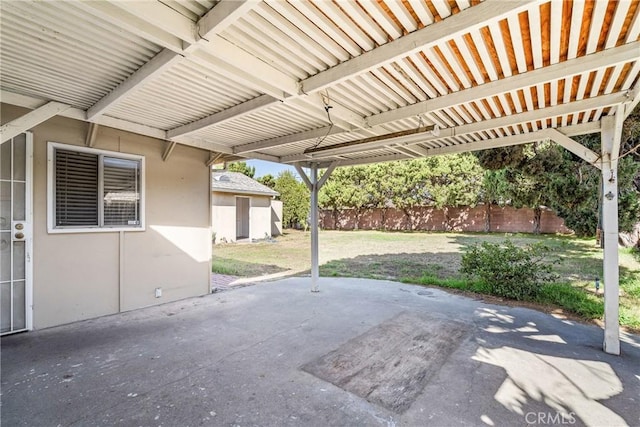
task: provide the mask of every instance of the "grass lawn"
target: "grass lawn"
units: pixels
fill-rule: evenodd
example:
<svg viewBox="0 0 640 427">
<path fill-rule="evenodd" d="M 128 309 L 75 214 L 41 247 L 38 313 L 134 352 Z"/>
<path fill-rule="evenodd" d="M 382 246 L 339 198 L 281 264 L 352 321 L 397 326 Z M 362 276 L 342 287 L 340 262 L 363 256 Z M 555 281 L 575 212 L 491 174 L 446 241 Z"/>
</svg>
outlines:
<svg viewBox="0 0 640 427">
<path fill-rule="evenodd" d="M 596 277 L 602 278 L 602 251 L 595 247 L 594 239 L 579 239 L 575 237 L 493 234 L 425 233 L 419 232 L 409 233 L 369 231 L 320 231 L 320 276 L 355 277 L 392 280 L 457 289 L 463 291 L 486 293 L 486 287 L 481 283 L 470 281 L 459 274 L 462 252 L 471 245 L 485 241 L 497 243 L 509 238 L 518 246 L 541 241 L 553 248 L 554 255 L 561 259 L 553 265 L 560 278 L 557 283 L 545 286 L 540 296 L 533 303 L 544 309 L 559 308 L 589 320 L 601 320 L 603 311 L 602 284 L 599 293 L 595 294 L 594 282 Z M 279 273 L 283 275 L 295 275 L 308 274 L 310 267 L 310 233 L 298 231 L 288 231 L 285 235 L 278 237 L 274 243 L 232 244 L 215 245 L 213 251 L 213 272 L 250 277 Z M 640 255 L 627 249 L 620 249 L 620 322 L 631 331 L 640 333 Z"/>
</svg>

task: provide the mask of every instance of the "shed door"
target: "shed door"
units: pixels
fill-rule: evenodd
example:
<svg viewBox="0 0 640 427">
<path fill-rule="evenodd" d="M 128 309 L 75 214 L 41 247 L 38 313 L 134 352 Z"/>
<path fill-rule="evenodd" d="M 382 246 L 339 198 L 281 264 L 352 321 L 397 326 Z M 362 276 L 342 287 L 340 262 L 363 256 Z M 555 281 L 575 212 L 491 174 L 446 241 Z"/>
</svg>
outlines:
<svg viewBox="0 0 640 427">
<path fill-rule="evenodd" d="M 250 199 L 246 197 L 236 197 L 236 239 L 241 239 L 249 237 L 249 232 L 250 228 L 249 223 L 249 219 Z"/>
<path fill-rule="evenodd" d="M 24 133 L 2 143 L 0 149 L 0 334 L 7 334 L 31 329 L 31 243 L 32 239 L 31 212 L 32 148 L 32 133 Z"/>
</svg>

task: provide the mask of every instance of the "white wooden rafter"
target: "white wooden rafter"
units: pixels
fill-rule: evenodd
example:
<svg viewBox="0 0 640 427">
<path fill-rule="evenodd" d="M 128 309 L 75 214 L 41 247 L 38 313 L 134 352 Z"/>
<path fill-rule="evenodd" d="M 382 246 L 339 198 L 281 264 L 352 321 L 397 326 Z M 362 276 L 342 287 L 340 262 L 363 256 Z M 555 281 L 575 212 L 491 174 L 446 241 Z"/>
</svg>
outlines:
<svg viewBox="0 0 640 427">
<path fill-rule="evenodd" d="M 411 105 L 375 115 L 367 118 L 367 123 L 372 126 L 389 122 L 426 112 L 438 110 L 466 102 L 484 99 L 502 95 L 512 91 L 551 81 L 555 79 L 565 77 L 570 80 L 572 75 L 578 75 L 586 69 L 598 69 L 606 66 L 610 66 L 632 61 L 640 48 L 640 42 L 634 42 L 625 45 L 549 66 L 500 80 L 490 82 L 443 96 L 427 100 Z"/>
<path fill-rule="evenodd" d="M 274 105 L 279 101 L 269 95 L 263 95 L 213 114 L 185 125 L 166 131 L 169 138 L 185 135 L 198 131 L 210 126 L 227 122 L 241 115 L 255 112 Z"/>
<path fill-rule="evenodd" d="M 50 101 L 5 124 L 0 127 L 0 142 L 4 143 L 6 141 L 32 128 L 54 116 L 61 113 L 70 108 L 69 105 L 58 102 Z M 3 95 L 3 101 L 6 102 L 6 101 Z"/>
<path fill-rule="evenodd" d="M 92 120 L 106 112 L 111 107 L 124 100 L 142 88 L 143 86 L 162 74 L 166 70 L 182 60 L 182 56 L 172 51 L 165 49 L 159 53 L 137 70 L 130 76 L 92 106 L 87 111 L 87 119 Z"/>
<path fill-rule="evenodd" d="M 586 125 L 571 126 L 557 130 L 551 129 L 545 129 L 530 133 L 525 133 L 498 138 L 487 139 L 457 144 L 451 142 L 447 145 L 434 148 L 428 148 L 423 156 L 432 156 L 483 150 L 487 149 L 518 145 L 550 139 L 559 134 L 564 136 L 569 135 L 577 135 L 587 133 L 592 133 L 598 131 L 600 127 L 600 123 L 590 123 Z M 374 156 L 356 159 L 345 159 L 340 161 L 340 166 L 349 166 L 409 159 L 411 156 L 404 154 L 390 154 L 392 155 Z"/>
<path fill-rule="evenodd" d="M 346 80 L 353 76 L 379 67 L 426 49 L 437 44 L 444 39 L 449 39 L 459 34 L 463 34 L 485 25 L 489 22 L 498 20 L 504 16 L 527 7 L 532 1 L 513 1 L 505 2 L 488 0 L 472 8 L 467 9 L 439 22 L 423 28 L 365 53 L 306 79 L 301 82 L 301 90 L 308 93 Z M 318 4 L 324 4 L 329 2 L 321 2 Z"/>
<path fill-rule="evenodd" d="M 164 31 L 170 32 L 171 36 L 184 40 L 193 45 L 191 49 L 183 43 L 176 43 L 171 46 L 166 47 L 105 96 L 87 110 L 87 119 L 92 120 L 103 114 L 110 108 L 132 95 L 146 84 L 161 75 L 165 71 L 183 60 L 185 56 L 191 51 L 198 41 L 207 39 L 224 30 L 243 14 L 252 8 L 258 3 L 254 0 L 226 1 L 220 2 L 196 23 L 160 3 L 150 2 L 118 2 L 113 5 L 106 4 L 102 2 L 89 2 L 81 7 L 93 14 L 129 28 L 132 26 L 131 19 L 135 19 L 137 23 L 147 21 Z M 132 18 L 113 10 L 112 6 L 124 8 L 128 12 L 135 16 Z M 176 23 L 168 27 L 169 21 Z"/>
<path fill-rule="evenodd" d="M 541 110 L 535 110 L 509 116 L 505 116 L 481 122 L 471 123 L 443 129 L 438 136 L 419 136 L 417 142 L 480 132 L 486 132 L 492 129 L 517 124 L 523 124 L 523 131 L 528 132 L 527 123 L 546 119 L 573 111 L 588 111 L 598 107 L 616 105 L 629 102 L 625 92 L 617 92 L 615 93 L 574 102 L 568 105 L 559 105 Z M 323 155 L 345 154 L 375 148 L 389 143 L 381 138 L 374 142 L 351 147 L 332 148 L 330 145 L 323 149 L 324 153 L 314 153 L 314 159 Z M 309 160 L 310 156 L 305 154 L 284 156 L 280 159 L 284 162 L 291 162 Z M 407 141 L 415 137 L 406 137 Z"/>
</svg>

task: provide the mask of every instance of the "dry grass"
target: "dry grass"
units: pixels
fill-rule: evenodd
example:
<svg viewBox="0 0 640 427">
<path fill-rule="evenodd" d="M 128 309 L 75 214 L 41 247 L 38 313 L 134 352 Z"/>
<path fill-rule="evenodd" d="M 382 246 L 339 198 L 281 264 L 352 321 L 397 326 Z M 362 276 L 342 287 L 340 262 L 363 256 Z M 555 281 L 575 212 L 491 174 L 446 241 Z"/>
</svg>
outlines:
<svg viewBox="0 0 640 427">
<path fill-rule="evenodd" d="M 538 236 L 528 235 L 437 233 L 408 233 L 369 231 L 320 231 L 320 272 L 322 276 L 351 277 L 398 280 L 454 288 L 467 291 L 483 292 L 480 287 L 465 280 L 459 272 L 462 253 L 467 247 L 485 241 L 500 242 L 508 238 L 518 246 L 541 241 L 552 248 L 561 261 L 553 266 L 560 277 L 560 283 L 547 289 L 545 303 L 560 306 L 591 319 L 596 319 L 601 316 L 602 298 L 602 287 L 599 295 L 595 295 L 594 281 L 596 277 L 602 278 L 602 251 L 596 247 L 593 240 L 549 235 Z M 246 244 L 226 244 L 214 246 L 213 272 L 250 277 L 279 273 L 284 276 L 306 274 L 310 269 L 310 233 L 298 231 L 288 231 L 285 235 L 278 237 L 273 243 L 265 242 Z M 632 330 L 640 331 L 640 259 L 628 250 L 620 250 L 621 322 Z"/>
</svg>

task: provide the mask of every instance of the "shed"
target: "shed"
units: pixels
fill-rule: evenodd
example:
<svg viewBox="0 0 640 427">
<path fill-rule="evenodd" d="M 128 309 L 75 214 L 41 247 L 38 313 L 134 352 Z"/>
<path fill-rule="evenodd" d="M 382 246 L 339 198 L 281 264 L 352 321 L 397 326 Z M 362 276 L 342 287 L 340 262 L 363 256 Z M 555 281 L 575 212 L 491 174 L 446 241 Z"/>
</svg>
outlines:
<svg viewBox="0 0 640 427">
<path fill-rule="evenodd" d="M 246 239 L 260 239 L 281 234 L 282 202 L 274 199 L 279 193 L 242 173 L 226 171 L 214 171 L 212 175 L 212 227 L 214 243 L 239 241 Z"/>
</svg>

